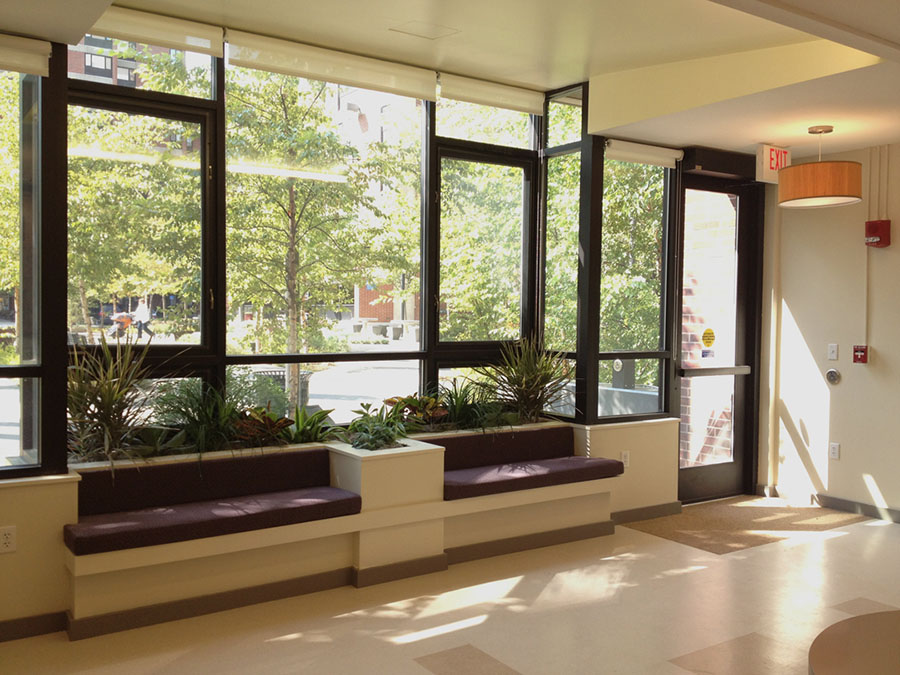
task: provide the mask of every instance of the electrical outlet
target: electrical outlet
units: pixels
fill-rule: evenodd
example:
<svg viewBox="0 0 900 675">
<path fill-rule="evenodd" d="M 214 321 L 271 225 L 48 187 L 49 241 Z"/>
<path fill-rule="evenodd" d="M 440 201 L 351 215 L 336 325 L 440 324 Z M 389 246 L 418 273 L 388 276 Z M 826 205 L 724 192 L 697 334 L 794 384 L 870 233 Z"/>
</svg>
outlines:
<svg viewBox="0 0 900 675">
<path fill-rule="evenodd" d="M 834 442 L 829 443 L 829 458 L 833 460 L 840 460 L 840 443 Z"/>
<path fill-rule="evenodd" d="M 11 553 L 16 551 L 16 526 L 4 526 L 0 528 L 0 554 L 7 553 Z"/>
<path fill-rule="evenodd" d="M 625 468 L 629 467 L 630 463 L 630 451 L 623 451 L 620 453 L 622 462 Z"/>
</svg>

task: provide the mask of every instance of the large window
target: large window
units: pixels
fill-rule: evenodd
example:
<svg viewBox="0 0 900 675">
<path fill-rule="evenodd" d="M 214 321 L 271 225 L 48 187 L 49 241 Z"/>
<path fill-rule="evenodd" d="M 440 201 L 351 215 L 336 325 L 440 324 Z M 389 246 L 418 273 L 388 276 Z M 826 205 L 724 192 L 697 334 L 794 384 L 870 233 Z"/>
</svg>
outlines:
<svg viewBox="0 0 900 675">
<path fill-rule="evenodd" d="M 579 152 L 547 157 L 547 166 L 544 305 L 544 344 L 549 349 L 567 352 L 576 352 L 578 298 L 577 294 L 579 265 L 578 250 L 580 195 L 580 176 L 581 156 Z"/>
<path fill-rule="evenodd" d="M 233 354 L 266 353 L 307 354 L 365 352 L 418 349 L 419 334 L 421 102 L 410 98 L 243 68 L 227 69 L 227 171 L 228 351 Z"/>
<path fill-rule="evenodd" d="M 149 36 L 119 34 L 128 41 L 97 34 L 72 47 L 56 46 L 50 78 L 4 73 L 0 79 L 0 217 L 0 463 L 39 466 L 38 435 L 65 448 L 64 344 L 95 350 L 100 339 L 150 342 L 148 360 L 154 378 L 179 378 L 202 391 L 207 384 L 225 392 L 250 381 L 255 401 L 291 413 L 294 406 L 331 410 L 334 422 L 348 422 L 359 404 L 436 388 L 442 370 L 496 362 L 504 342 L 538 337 L 578 366 L 558 413 L 589 423 L 606 416 L 660 414 L 671 365 L 671 345 L 666 343 L 667 170 L 603 158 L 604 139 L 586 134 L 585 88 L 577 87 L 550 96 L 544 122 L 537 115 L 455 100 L 448 80 L 444 98 L 431 103 L 428 84 L 377 91 L 379 79 L 355 79 L 298 58 L 258 58 L 251 39 L 227 66 L 215 44 L 204 55 L 143 43 Z M 46 86 L 43 107 L 51 109 L 55 132 L 37 139 L 39 89 Z M 51 238 L 41 253 L 37 227 L 42 208 L 54 233 L 68 223 L 67 237 Z M 39 192 L 38 166 L 47 166 L 56 202 Z M 56 416 L 56 426 L 43 426 L 37 412 Z M 61 469 L 64 450 L 43 464 Z M 58 363 L 39 337 L 58 345 Z M 39 270 L 39 258 L 67 274 Z M 39 330 L 39 306 L 52 323 Z M 47 153 L 43 164 L 35 161 L 38 146 Z"/>
<path fill-rule="evenodd" d="M 607 159 L 604 164 L 604 174 L 599 349 L 601 353 L 614 353 L 601 361 L 599 375 L 598 414 L 602 416 L 659 412 L 664 409 L 661 391 L 661 361 L 656 358 L 633 358 L 641 353 L 653 353 L 664 349 L 663 310 L 666 191 L 666 169 L 658 166 Z M 631 353 L 623 359 L 614 352 Z"/>
<path fill-rule="evenodd" d="M 525 184 L 523 168 L 443 157 L 441 164 L 440 265 L 440 340 L 445 341 L 491 341 L 515 339 L 521 336 L 521 318 Z"/>
<path fill-rule="evenodd" d="M 230 67 L 226 73 L 227 148 L 227 353 L 235 357 L 254 354 L 331 355 L 333 360 L 306 359 L 277 365 L 289 404 L 331 409 L 334 421 L 348 422 L 361 400 L 376 403 L 393 395 L 407 395 L 419 389 L 419 361 L 378 360 L 379 355 L 420 350 L 421 167 L 421 131 L 424 103 L 413 98 L 246 68 Z M 357 353 L 372 354 L 371 362 L 343 361 Z"/>
<path fill-rule="evenodd" d="M 0 70 L 0 470 L 34 466 L 40 463 L 39 420 L 40 362 L 40 321 L 38 287 L 40 264 L 39 218 L 40 214 L 40 187 L 38 166 L 39 128 L 39 77 Z"/>
<path fill-rule="evenodd" d="M 131 336 L 137 340 L 153 340 L 155 344 L 199 344 L 201 340 L 202 141 L 201 124 L 175 119 L 74 105 L 69 107 L 68 276 L 68 322 L 70 342 L 93 344 L 105 335 L 111 339 Z"/>
</svg>

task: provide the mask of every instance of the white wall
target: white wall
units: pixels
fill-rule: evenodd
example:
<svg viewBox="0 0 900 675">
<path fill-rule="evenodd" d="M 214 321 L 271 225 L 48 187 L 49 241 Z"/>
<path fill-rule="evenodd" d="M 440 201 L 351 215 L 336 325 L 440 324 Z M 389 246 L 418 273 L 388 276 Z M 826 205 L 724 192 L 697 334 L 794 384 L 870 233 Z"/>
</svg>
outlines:
<svg viewBox="0 0 900 675">
<path fill-rule="evenodd" d="M 815 493 L 881 507 L 900 508 L 900 264 L 900 230 L 894 221 L 895 245 L 881 250 L 864 245 L 864 221 L 900 215 L 900 144 L 845 153 L 830 158 L 860 161 L 863 165 L 864 202 L 852 206 L 806 210 L 786 210 L 777 208 L 777 189 L 772 185 L 767 194 L 765 245 L 759 484 L 777 487 L 779 494 L 802 500 Z M 852 364 L 852 346 L 868 342 L 870 350 L 869 364 Z M 838 385 L 829 385 L 824 378 L 828 368 L 838 368 L 843 378 Z M 829 442 L 841 443 L 840 460 L 828 459 Z M 827 361 L 827 344 L 839 344 L 839 360 Z"/>
<path fill-rule="evenodd" d="M 575 426 L 576 453 L 621 460 L 623 451 L 628 451 L 630 462 L 623 475 L 610 480 L 611 492 L 610 510 L 614 513 L 670 505 L 678 500 L 678 461 L 679 421 L 676 417 L 648 421 L 615 423 L 589 426 Z"/>
</svg>

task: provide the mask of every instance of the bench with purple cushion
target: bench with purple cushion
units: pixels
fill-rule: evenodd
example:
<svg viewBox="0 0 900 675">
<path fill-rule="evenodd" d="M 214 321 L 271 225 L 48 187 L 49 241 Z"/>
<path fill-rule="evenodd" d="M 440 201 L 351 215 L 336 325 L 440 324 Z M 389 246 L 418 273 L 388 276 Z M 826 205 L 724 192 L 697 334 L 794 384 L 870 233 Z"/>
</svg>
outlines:
<svg viewBox="0 0 900 675">
<path fill-rule="evenodd" d="M 428 438 L 429 442 L 444 446 L 444 500 L 452 500 L 611 477 L 624 473 L 624 467 L 621 461 L 603 458 L 591 458 L 574 455 L 574 432 L 571 426 L 548 426 L 490 433 L 477 432 Z"/>
<path fill-rule="evenodd" d="M 231 456 L 189 461 L 81 471 L 78 496 L 80 522 L 64 526 L 64 543 L 76 556 L 204 538 L 359 513 L 362 507 L 359 494 L 330 486 L 329 452 L 325 447 L 245 456 Z"/>
</svg>

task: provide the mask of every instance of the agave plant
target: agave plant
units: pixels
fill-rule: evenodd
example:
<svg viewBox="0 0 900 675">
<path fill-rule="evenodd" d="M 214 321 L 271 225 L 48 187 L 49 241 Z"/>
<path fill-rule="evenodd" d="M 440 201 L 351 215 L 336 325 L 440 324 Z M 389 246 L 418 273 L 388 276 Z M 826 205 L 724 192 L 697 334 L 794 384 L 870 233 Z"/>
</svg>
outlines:
<svg viewBox="0 0 900 675">
<path fill-rule="evenodd" d="M 72 352 L 72 362 L 68 369 L 68 392 L 67 396 L 68 416 L 68 450 L 73 459 L 81 461 L 111 460 L 130 456 L 129 447 L 134 443 L 136 430 L 142 426 L 146 416 L 145 395 L 140 386 L 141 382 L 147 378 L 149 370 L 144 364 L 149 343 L 138 348 L 129 338 L 112 346 L 101 336 L 100 345 L 89 348 L 75 346 Z"/>
<path fill-rule="evenodd" d="M 382 406 L 375 410 L 370 403 L 361 403 L 361 409 L 353 411 L 360 415 L 350 422 L 344 434 L 346 440 L 355 448 L 377 450 L 396 446 L 398 439 L 407 435 L 406 425 L 403 418 L 403 409 L 398 406 Z"/>
<path fill-rule="evenodd" d="M 474 382 L 487 395 L 491 395 L 507 408 L 516 414 L 521 423 L 537 422 L 545 411 L 561 399 L 572 376 L 570 365 L 563 354 L 542 349 L 536 341 L 527 339 L 501 346 L 501 361 L 496 365 L 475 367 L 474 371 L 483 379 Z"/>
</svg>

